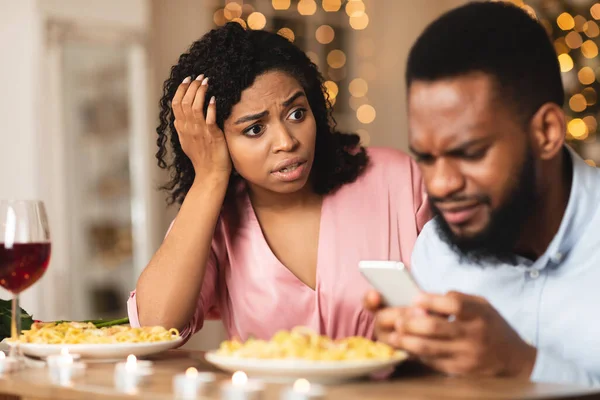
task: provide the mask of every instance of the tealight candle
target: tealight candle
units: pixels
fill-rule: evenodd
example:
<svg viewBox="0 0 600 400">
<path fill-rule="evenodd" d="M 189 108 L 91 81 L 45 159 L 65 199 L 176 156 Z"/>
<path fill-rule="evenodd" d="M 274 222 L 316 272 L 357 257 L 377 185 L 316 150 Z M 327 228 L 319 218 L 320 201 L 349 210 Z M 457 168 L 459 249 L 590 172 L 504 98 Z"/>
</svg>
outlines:
<svg viewBox="0 0 600 400">
<path fill-rule="evenodd" d="M 173 379 L 173 384 L 176 398 L 189 400 L 196 399 L 199 394 L 206 395 L 209 390 L 211 385 L 215 382 L 216 378 L 214 374 L 210 373 L 199 373 L 196 368 L 191 367 L 186 370 L 184 374 L 178 374 Z"/>
<path fill-rule="evenodd" d="M 85 364 L 81 362 L 75 362 L 80 356 L 76 354 L 70 354 L 67 348 L 62 348 L 60 354 L 48 356 L 46 361 L 49 369 L 50 380 L 55 384 L 63 386 L 70 386 L 72 378 L 83 374 L 85 368 Z"/>
<path fill-rule="evenodd" d="M 126 362 L 116 364 L 114 372 L 114 379 L 116 388 L 121 391 L 127 393 L 134 393 L 137 391 L 138 385 L 142 384 L 145 379 L 152 374 L 151 361 L 138 361 L 134 355 L 129 355 Z"/>
<path fill-rule="evenodd" d="M 237 371 L 233 375 L 230 383 L 226 383 L 222 386 L 221 395 L 223 400 L 261 400 L 264 391 L 264 387 L 260 382 L 249 380 L 246 374 L 241 371 Z"/>
<path fill-rule="evenodd" d="M 325 389 L 319 385 L 311 384 L 308 380 L 304 379 L 299 379 L 294 382 L 292 387 L 286 389 L 281 397 L 281 400 L 310 400 L 323 399 L 325 396 Z"/>
<path fill-rule="evenodd" d="M 15 358 L 11 357 L 6 357 L 6 354 L 2 351 L 0 351 L 0 375 L 1 377 L 4 373 L 8 373 L 10 372 L 17 369 L 17 361 Z"/>
</svg>

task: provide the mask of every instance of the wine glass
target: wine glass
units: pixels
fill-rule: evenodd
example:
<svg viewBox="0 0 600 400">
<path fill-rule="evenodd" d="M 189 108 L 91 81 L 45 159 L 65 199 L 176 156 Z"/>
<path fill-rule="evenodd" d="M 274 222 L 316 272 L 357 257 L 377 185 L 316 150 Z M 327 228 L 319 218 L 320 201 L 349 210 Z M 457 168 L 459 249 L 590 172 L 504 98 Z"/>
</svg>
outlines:
<svg viewBox="0 0 600 400">
<path fill-rule="evenodd" d="M 19 342 L 21 331 L 21 315 L 19 303 L 19 294 L 40 279 L 46 270 L 50 259 L 51 246 L 48 220 L 43 202 L 26 200 L 0 200 L 0 286 L 12 293 L 11 345 L 9 358 L 16 359 L 21 367 L 23 358 L 19 346 Z"/>
</svg>

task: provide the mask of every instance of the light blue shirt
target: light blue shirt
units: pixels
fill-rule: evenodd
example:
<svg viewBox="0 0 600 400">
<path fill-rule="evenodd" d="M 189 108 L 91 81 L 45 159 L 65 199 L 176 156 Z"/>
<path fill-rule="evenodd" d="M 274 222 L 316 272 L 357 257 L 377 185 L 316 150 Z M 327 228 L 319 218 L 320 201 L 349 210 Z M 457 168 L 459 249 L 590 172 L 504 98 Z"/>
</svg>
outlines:
<svg viewBox="0 0 600 400">
<path fill-rule="evenodd" d="M 509 265 L 483 266 L 459 261 L 459 257 L 437 236 L 435 219 L 426 224 L 417 240 L 412 257 L 412 273 L 423 290 L 434 293 L 444 293 L 453 290 L 486 298 L 524 339 L 538 349 L 537 357 L 531 377 L 532 381 L 596 385 L 600 385 L 600 169 L 589 166 L 575 153 L 569 149 L 573 165 L 573 179 L 569 200 L 560 228 L 543 255 L 534 262 L 522 258 L 517 266 Z"/>
</svg>

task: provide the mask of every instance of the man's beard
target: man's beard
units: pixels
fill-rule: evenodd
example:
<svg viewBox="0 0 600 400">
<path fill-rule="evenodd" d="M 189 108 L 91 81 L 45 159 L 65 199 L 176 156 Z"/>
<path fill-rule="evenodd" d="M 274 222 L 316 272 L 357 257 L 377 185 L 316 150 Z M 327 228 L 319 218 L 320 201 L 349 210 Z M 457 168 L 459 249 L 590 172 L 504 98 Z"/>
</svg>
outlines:
<svg viewBox="0 0 600 400">
<path fill-rule="evenodd" d="M 478 264 L 506 264 L 517 265 L 517 259 L 514 248 L 520 237 L 523 228 L 535 207 L 537 196 L 535 182 L 535 172 L 534 157 L 529 148 L 518 180 L 512 192 L 504 204 L 492 212 L 488 225 L 479 233 L 473 236 L 465 237 L 457 235 L 452 231 L 449 225 L 444 219 L 440 211 L 435 205 L 435 201 L 430 202 L 432 211 L 437 218 L 437 231 L 440 238 L 450 246 L 460 257 L 460 261 Z M 489 198 L 481 198 L 482 202 L 490 204 Z M 456 200 L 452 198 L 440 199 L 442 202 Z"/>
</svg>

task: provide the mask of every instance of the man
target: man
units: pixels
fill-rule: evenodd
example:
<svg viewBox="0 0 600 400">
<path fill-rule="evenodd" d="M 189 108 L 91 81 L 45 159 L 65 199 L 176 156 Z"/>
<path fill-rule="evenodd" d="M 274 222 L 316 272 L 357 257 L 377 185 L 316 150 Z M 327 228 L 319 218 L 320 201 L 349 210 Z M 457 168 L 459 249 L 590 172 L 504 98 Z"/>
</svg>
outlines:
<svg viewBox="0 0 600 400">
<path fill-rule="evenodd" d="M 448 12 L 430 25 L 418 39 L 409 55 L 406 76 L 408 92 L 409 144 L 420 166 L 435 218 L 426 225 L 418 239 L 412 256 L 411 271 L 424 293 L 408 308 L 380 308 L 380 295 L 371 292 L 366 299 L 367 307 L 377 311 L 376 330 L 379 339 L 413 354 L 424 363 L 446 374 L 466 376 L 511 376 L 539 381 L 587 384 L 600 383 L 600 179 L 600 170 L 589 166 L 564 144 L 566 117 L 562 110 L 564 95 L 556 54 L 542 26 L 521 9 L 503 2 L 474 2 Z"/>
</svg>

